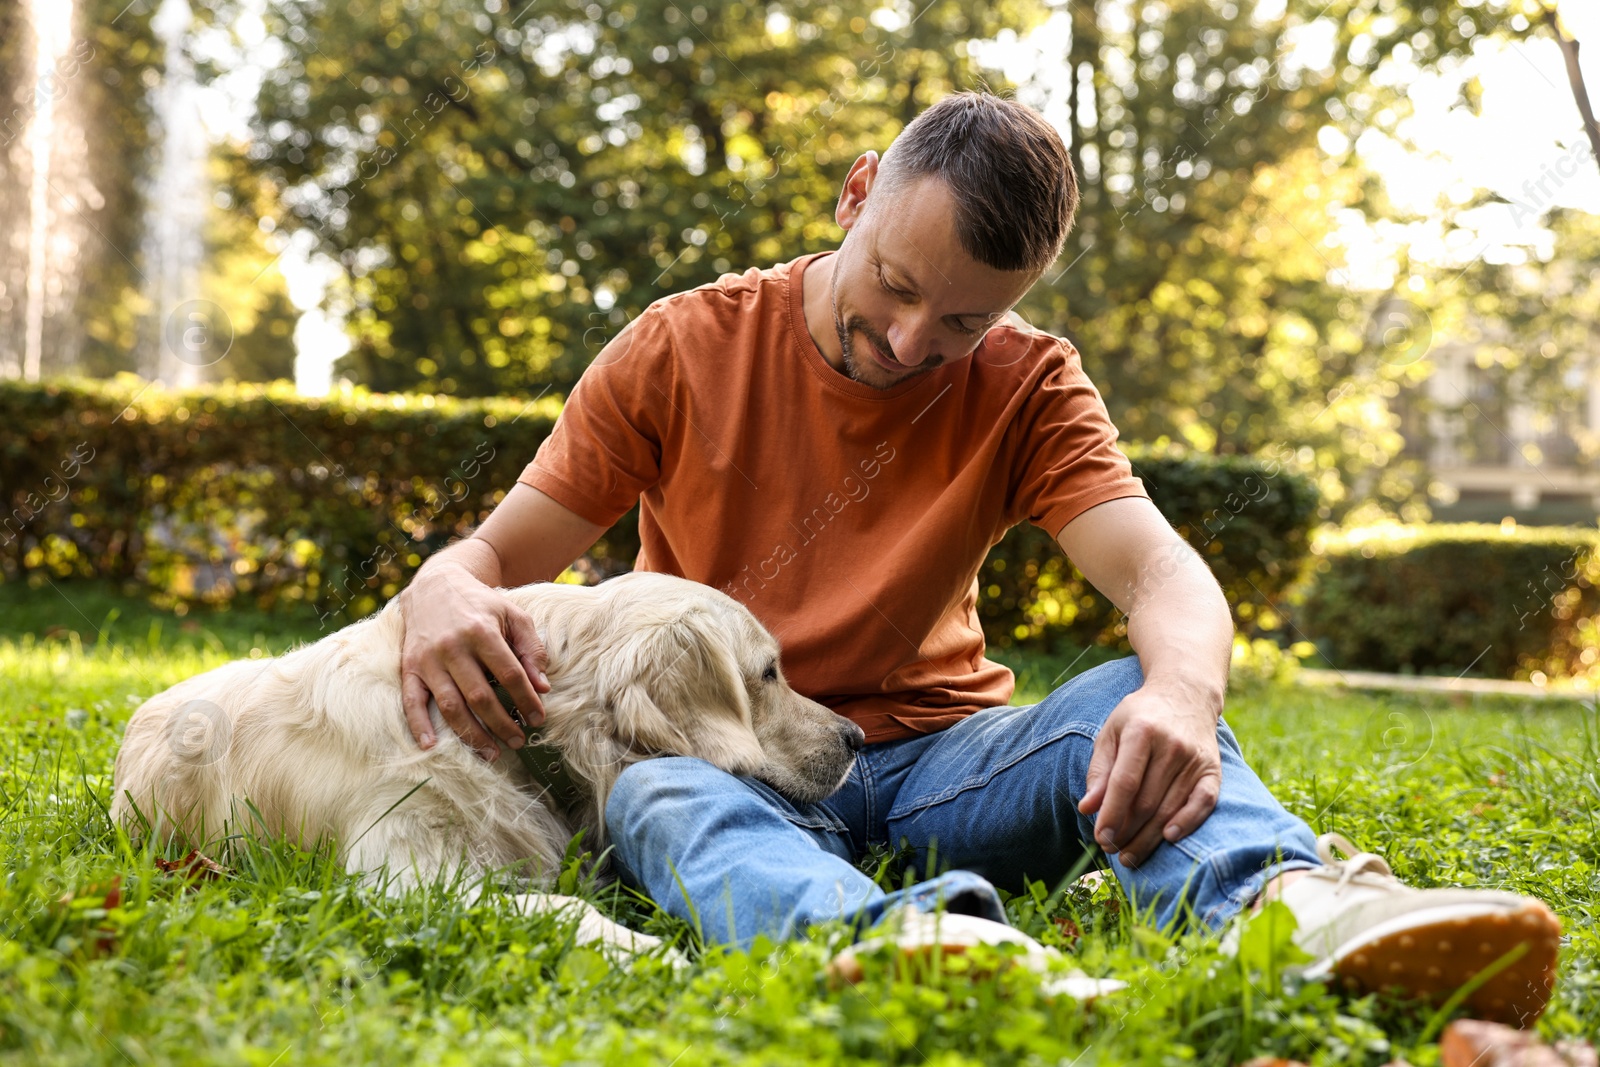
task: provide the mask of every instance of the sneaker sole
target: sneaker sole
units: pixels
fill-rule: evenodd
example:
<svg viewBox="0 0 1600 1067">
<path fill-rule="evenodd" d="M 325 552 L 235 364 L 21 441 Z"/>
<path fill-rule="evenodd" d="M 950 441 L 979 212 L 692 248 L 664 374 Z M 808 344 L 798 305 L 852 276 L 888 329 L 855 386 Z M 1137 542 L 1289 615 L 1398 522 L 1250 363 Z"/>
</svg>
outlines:
<svg viewBox="0 0 1600 1067">
<path fill-rule="evenodd" d="M 1483 970 L 1511 952 L 1523 951 L 1464 999 L 1473 1016 L 1527 1028 L 1541 1015 L 1553 992 L 1560 946 L 1560 920 L 1543 902 L 1530 898 L 1516 908 L 1447 908 L 1405 916 L 1344 945 L 1306 972 L 1306 978 L 1332 975 L 1337 986 L 1354 993 L 1378 993 L 1397 989 L 1405 996 L 1441 1003 Z"/>
</svg>

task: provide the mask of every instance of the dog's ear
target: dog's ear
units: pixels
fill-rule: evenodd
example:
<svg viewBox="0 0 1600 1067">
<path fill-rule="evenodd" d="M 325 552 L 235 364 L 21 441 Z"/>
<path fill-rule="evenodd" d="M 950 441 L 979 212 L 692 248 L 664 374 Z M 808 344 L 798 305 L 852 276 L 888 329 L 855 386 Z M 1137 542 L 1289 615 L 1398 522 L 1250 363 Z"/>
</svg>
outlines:
<svg viewBox="0 0 1600 1067">
<path fill-rule="evenodd" d="M 674 627 L 677 650 L 673 656 L 669 691 L 681 692 L 694 703 L 724 709 L 740 720 L 749 719 L 749 699 L 727 628 L 708 612 L 695 612 L 684 615 Z"/>
<path fill-rule="evenodd" d="M 561 701 L 576 698 L 579 703 L 597 705 L 617 686 L 618 673 L 611 668 L 615 658 L 633 655 L 631 642 L 619 640 L 617 620 L 602 602 L 587 598 L 566 601 L 532 613 L 545 650 L 545 673 L 558 691 L 545 695 Z"/>
<path fill-rule="evenodd" d="M 747 702 L 731 652 L 718 637 L 716 626 L 702 612 L 687 611 L 657 622 L 640 632 L 625 653 L 612 660 L 615 673 L 605 699 L 617 738 L 636 751 L 694 754 L 699 746 L 689 734 L 710 709 L 727 703 L 740 715 L 740 702 Z"/>
<path fill-rule="evenodd" d="M 612 728 L 615 738 L 639 754 L 686 753 L 689 747 L 687 741 L 658 706 L 641 681 L 635 680 L 627 683 L 608 697 L 607 702 Z"/>
</svg>

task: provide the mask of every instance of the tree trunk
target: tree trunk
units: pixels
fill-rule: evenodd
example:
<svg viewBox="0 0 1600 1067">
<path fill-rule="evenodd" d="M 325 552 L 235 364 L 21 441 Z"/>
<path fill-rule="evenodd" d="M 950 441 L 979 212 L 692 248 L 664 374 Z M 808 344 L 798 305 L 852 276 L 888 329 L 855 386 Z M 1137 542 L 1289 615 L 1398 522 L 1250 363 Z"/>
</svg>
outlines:
<svg viewBox="0 0 1600 1067">
<path fill-rule="evenodd" d="M 917 54 L 916 64 L 912 69 L 907 81 L 905 94 L 902 101 L 901 108 L 902 129 L 910 124 L 917 116 L 920 110 L 917 99 L 917 94 L 922 81 L 921 62 L 921 55 L 920 50 Z"/>
<path fill-rule="evenodd" d="M 1078 47 L 1078 32 L 1075 24 L 1065 60 L 1069 71 L 1066 106 L 1067 104 L 1069 140 L 1068 146 L 1069 156 L 1080 185 L 1080 202 L 1084 194 L 1081 188 L 1084 180 L 1084 173 L 1081 148 L 1083 135 L 1077 119 L 1079 99 L 1077 70 L 1076 66 Z"/>
<path fill-rule="evenodd" d="M 713 113 L 710 102 L 700 94 L 700 90 L 697 86 L 691 93 L 690 104 L 693 123 L 699 128 L 706 147 L 706 172 L 708 176 L 726 170 L 728 166 L 726 151 L 726 142 L 721 122 Z"/>
<path fill-rule="evenodd" d="M 1069 50 L 1069 63 L 1072 68 L 1072 101 L 1074 140 L 1074 162 L 1082 166 L 1083 149 L 1092 144 L 1095 148 L 1097 175 L 1093 184 L 1084 183 L 1081 194 L 1086 207 L 1101 202 L 1105 162 L 1101 140 L 1101 124 L 1099 116 L 1104 106 L 1100 56 L 1101 39 L 1097 3 L 1072 4 L 1072 35 Z M 1094 115 L 1084 115 L 1085 103 L 1081 89 L 1080 68 L 1087 63 L 1091 70 L 1090 83 L 1094 91 Z M 1080 168 L 1080 178 L 1085 176 Z"/>
</svg>

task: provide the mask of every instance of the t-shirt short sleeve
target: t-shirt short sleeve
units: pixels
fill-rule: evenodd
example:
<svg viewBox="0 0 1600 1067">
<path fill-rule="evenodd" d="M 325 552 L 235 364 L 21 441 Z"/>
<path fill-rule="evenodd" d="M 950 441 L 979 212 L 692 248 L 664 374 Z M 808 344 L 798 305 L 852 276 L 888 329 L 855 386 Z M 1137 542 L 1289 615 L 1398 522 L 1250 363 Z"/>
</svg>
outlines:
<svg viewBox="0 0 1600 1067">
<path fill-rule="evenodd" d="M 661 478 L 662 449 L 676 381 L 673 346 L 659 305 L 651 305 L 611 340 L 594 359 L 568 397 L 554 427 L 519 479 L 589 521 L 609 527 Z"/>
<path fill-rule="evenodd" d="M 1098 504 L 1121 497 L 1149 497 L 1141 479 L 1134 475 L 1129 460 L 1116 446 L 1118 434 L 1099 393 L 1082 368 L 1080 355 L 1065 342 L 1050 346 L 1044 354 L 1044 372 L 1021 408 L 1018 420 L 1022 436 L 1016 455 L 1011 513 L 1019 521 L 1023 518 L 1054 536 L 1077 515 Z"/>
</svg>

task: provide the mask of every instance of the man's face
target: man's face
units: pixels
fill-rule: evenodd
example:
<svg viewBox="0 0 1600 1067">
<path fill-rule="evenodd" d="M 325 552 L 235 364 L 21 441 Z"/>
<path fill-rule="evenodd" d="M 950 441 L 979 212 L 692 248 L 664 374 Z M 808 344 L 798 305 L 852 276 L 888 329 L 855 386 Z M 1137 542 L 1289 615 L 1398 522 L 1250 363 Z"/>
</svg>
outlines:
<svg viewBox="0 0 1600 1067">
<path fill-rule="evenodd" d="M 830 285 L 834 322 L 843 353 L 844 372 L 852 379 L 883 390 L 973 353 L 990 327 L 998 323 L 1039 277 L 1039 272 L 1003 272 L 978 263 L 962 248 L 956 235 L 954 197 L 945 181 L 935 177 L 915 179 L 897 188 L 876 184 L 877 156 L 870 152 L 859 159 L 847 178 L 836 216 L 848 233 L 838 252 Z"/>
</svg>

